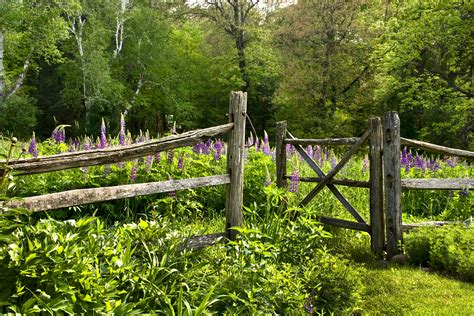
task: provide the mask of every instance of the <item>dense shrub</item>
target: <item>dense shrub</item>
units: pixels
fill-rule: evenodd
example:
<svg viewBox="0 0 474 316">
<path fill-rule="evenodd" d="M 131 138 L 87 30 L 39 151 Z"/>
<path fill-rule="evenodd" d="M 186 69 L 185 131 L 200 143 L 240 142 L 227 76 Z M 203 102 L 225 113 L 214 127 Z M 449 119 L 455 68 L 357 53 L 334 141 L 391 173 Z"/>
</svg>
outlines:
<svg viewBox="0 0 474 316">
<path fill-rule="evenodd" d="M 411 263 L 417 265 L 427 265 L 435 270 L 444 272 L 468 281 L 474 281 L 474 228 L 469 226 L 467 227 L 459 225 L 450 225 L 437 228 L 420 228 L 413 231 L 406 235 L 404 241 L 405 250 Z"/>
</svg>

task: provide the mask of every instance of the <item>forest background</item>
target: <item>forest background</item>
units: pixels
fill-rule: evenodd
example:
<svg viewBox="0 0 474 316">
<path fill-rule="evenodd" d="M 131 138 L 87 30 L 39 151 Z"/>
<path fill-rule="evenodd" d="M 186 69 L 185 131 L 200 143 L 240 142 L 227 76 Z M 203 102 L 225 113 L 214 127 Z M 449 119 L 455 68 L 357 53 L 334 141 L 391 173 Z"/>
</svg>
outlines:
<svg viewBox="0 0 474 316">
<path fill-rule="evenodd" d="M 304 0 L 292 5 L 275 4 L 256 0 L 214 0 L 198 5 L 172 1 L 140 0 L 0 0 L 0 133 L 29 139 L 33 130 L 38 138 L 48 138 L 55 127 L 61 124 L 72 125 L 66 130 L 70 136 L 99 134 L 102 116 L 107 121 L 109 131 L 118 133 L 120 112 L 126 114 L 127 126 L 133 134 L 147 129 L 153 134 L 168 132 L 170 122 L 177 121 L 178 131 L 210 126 L 226 121 L 229 91 L 234 90 L 248 91 L 248 112 L 259 134 L 266 130 L 272 133 L 276 120 L 287 120 L 291 131 L 300 137 L 349 136 L 359 135 L 366 129 L 368 117 L 390 110 L 399 111 L 402 123 L 402 136 L 472 150 L 474 146 L 472 134 L 474 127 L 473 76 L 474 54 L 474 1 L 330 1 Z"/>
</svg>

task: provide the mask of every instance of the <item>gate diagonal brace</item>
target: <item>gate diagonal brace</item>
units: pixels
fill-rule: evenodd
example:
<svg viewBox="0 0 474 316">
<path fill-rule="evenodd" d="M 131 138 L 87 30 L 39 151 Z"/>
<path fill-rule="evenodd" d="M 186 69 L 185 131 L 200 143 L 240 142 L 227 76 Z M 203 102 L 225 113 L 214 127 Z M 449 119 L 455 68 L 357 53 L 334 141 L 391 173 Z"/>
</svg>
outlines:
<svg viewBox="0 0 474 316">
<path fill-rule="evenodd" d="M 308 196 L 300 203 L 301 207 L 307 205 L 312 198 L 325 186 L 330 190 L 341 203 L 357 221 L 357 222 L 367 224 L 357 211 L 347 200 L 342 194 L 336 187 L 336 186 L 328 182 L 334 177 L 334 176 L 347 162 L 352 155 L 360 146 L 370 135 L 372 130 L 370 128 L 364 135 L 351 149 L 344 157 L 338 165 L 326 176 L 326 175 L 300 145 L 295 145 L 295 147 L 298 152 L 309 165 L 318 175 L 319 177 L 324 178 L 325 183 L 321 186 L 322 181 L 315 189 L 309 193 L 314 192 L 316 188 L 321 187 L 314 195 L 310 197 L 308 201 L 304 205 L 303 203 L 308 197 Z M 296 139 L 291 133 L 287 132 L 289 138 Z M 344 161 L 345 158 L 347 161 Z M 337 170 L 336 168 L 339 166 Z"/>
</svg>

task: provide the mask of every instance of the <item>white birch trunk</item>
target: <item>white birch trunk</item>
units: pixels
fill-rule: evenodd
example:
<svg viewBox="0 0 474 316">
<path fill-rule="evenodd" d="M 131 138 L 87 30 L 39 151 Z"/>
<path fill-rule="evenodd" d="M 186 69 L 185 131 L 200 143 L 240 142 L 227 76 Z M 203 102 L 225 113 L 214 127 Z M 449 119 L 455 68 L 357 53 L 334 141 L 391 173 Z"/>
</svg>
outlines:
<svg viewBox="0 0 474 316">
<path fill-rule="evenodd" d="M 4 98 L 5 92 L 5 80 L 3 63 L 4 51 L 4 37 L 3 32 L 4 31 L 0 30 L 0 104 L 1 104 Z"/>
<path fill-rule="evenodd" d="M 116 58 L 121 51 L 123 47 L 124 31 L 124 26 L 126 18 L 125 19 L 125 14 L 129 6 L 129 0 L 119 0 L 120 2 L 120 6 L 118 14 L 117 13 L 116 23 L 115 42 L 116 46 L 114 50 L 113 55 Z"/>
<path fill-rule="evenodd" d="M 29 58 L 27 58 L 24 63 L 23 68 L 23 70 L 20 74 L 12 87 L 11 87 L 6 95 L 6 98 L 8 98 L 15 94 L 21 87 L 23 84 L 24 80 L 26 77 L 27 72 L 29 68 L 30 62 Z"/>
</svg>

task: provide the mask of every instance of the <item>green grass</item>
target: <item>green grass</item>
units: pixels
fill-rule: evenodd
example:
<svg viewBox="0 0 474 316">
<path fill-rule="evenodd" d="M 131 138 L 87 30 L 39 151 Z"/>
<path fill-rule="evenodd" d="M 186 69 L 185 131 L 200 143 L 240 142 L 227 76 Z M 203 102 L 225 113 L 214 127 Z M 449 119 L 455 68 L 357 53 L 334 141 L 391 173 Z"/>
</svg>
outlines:
<svg viewBox="0 0 474 316">
<path fill-rule="evenodd" d="M 421 269 L 410 267 L 393 267 L 386 269 L 369 268 L 364 276 L 363 281 L 365 288 L 362 300 L 361 308 L 364 314 L 388 314 L 399 315 L 403 314 L 414 315 L 474 315 L 474 284 L 466 283 L 441 276 L 439 274 L 422 271 Z"/>
</svg>

